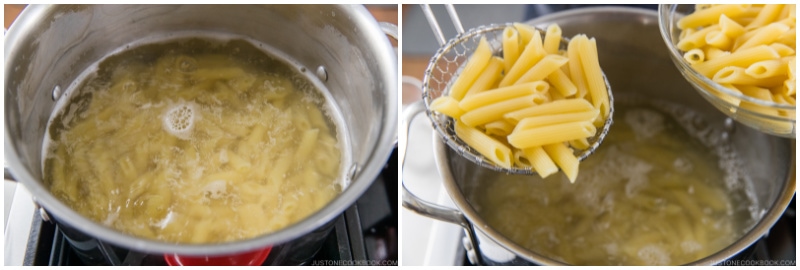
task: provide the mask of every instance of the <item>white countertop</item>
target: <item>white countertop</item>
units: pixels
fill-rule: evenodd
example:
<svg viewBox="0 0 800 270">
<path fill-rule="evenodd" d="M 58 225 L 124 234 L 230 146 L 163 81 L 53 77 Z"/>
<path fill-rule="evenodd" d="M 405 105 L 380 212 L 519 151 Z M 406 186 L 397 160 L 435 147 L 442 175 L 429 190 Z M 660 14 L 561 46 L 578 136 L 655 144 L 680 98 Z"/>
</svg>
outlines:
<svg viewBox="0 0 800 270">
<path fill-rule="evenodd" d="M 27 189 L 23 186 L 14 182 L 8 181 L 4 181 L 4 223 L 4 266 L 21 266 L 23 263 L 35 208 L 33 202 L 31 195 Z"/>
<path fill-rule="evenodd" d="M 451 265 L 460 264 L 461 258 L 457 256 L 461 241 L 462 229 L 456 225 L 431 219 L 402 208 L 402 258 L 401 262 L 403 266 L 436 265 Z M 425 115 L 419 115 L 411 125 L 409 133 L 408 148 L 405 167 L 402 171 L 403 180 L 412 193 L 425 200 L 450 207 L 455 207 L 444 189 L 433 157 L 433 130 L 430 122 Z"/>
</svg>

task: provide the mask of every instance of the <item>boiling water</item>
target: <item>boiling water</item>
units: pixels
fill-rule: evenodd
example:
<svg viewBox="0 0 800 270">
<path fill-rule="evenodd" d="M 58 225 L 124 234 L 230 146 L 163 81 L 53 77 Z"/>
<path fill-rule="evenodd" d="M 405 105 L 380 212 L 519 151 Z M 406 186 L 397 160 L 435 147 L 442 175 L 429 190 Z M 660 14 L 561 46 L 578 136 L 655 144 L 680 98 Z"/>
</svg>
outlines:
<svg viewBox="0 0 800 270">
<path fill-rule="evenodd" d="M 48 125 L 44 165 L 45 180 L 53 194 L 83 215 L 129 234 L 171 242 L 202 243 L 232 241 L 275 231 L 301 220 L 320 209 L 335 197 L 345 186 L 342 167 L 348 162 L 343 154 L 346 144 L 342 139 L 341 118 L 329 98 L 289 64 L 263 52 L 247 41 L 182 38 L 166 42 L 137 46 L 109 57 L 85 73 L 87 78 L 74 85 L 61 100 Z"/>
<path fill-rule="evenodd" d="M 470 200 L 483 218 L 497 231 L 522 246 L 550 258 L 577 265 L 665 265 L 684 264 L 711 255 L 732 243 L 751 227 L 756 214 L 752 196 L 738 178 L 735 164 L 736 156 L 722 138 L 722 132 L 707 125 L 700 116 L 687 109 L 671 104 L 647 104 L 643 102 L 632 102 L 619 98 L 615 105 L 615 123 L 598 151 L 582 163 L 577 181 L 573 185 L 564 177 L 539 178 L 514 175 L 503 175 L 496 179 L 486 179 L 479 182 Z"/>
</svg>

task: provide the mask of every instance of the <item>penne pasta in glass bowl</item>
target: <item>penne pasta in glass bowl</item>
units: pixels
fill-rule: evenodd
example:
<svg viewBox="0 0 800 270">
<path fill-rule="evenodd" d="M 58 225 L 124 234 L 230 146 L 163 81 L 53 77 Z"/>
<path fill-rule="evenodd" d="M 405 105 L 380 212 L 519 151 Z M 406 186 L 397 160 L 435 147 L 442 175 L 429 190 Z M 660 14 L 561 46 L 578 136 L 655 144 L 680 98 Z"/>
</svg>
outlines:
<svg viewBox="0 0 800 270">
<path fill-rule="evenodd" d="M 577 35 L 570 40 L 561 36 L 560 28 L 555 24 L 544 30 L 520 23 L 483 25 L 460 34 L 442 46 L 430 62 L 424 76 L 422 90 L 427 115 L 447 145 L 472 162 L 493 170 L 513 174 L 538 174 L 543 177 L 562 171 L 573 182 L 577 176 L 579 162 L 590 156 L 602 142 L 612 123 L 613 97 L 609 84 L 599 65 L 596 41 L 583 35 Z"/>
<path fill-rule="evenodd" d="M 795 103 L 796 73 L 795 51 L 796 47 L 796 28 L 795 5 L 753 5 L 747 4 L 727 5 L 661 4 L 659 8 L 659 23 L 661 34 L 668 48 L 671 59 L 681 73 L 700 95 L 722 112 L 737 121 L 762 132 L 788 138 L 796 138 L 796 107 Z"/>
</svg>

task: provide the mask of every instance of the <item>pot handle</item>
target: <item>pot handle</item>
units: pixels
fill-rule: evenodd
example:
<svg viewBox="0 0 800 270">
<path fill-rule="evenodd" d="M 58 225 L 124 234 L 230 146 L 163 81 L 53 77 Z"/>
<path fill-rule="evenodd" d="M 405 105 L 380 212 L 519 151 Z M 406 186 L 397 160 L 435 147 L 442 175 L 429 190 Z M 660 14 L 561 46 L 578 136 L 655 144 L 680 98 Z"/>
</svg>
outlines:
<svg viewBox="0 0 800 270">
<path fill-rule="evenodd" d="M 380 21 L 379 26 L 384 33 L 389 36 L 396 40 L 399 40 L 398 35 L 398 26 L 391 23 L 385 22 L 381 22 Z"/>
<path fill-rule="evenodd" d="M 478 247 L 478 238 L 472 225 L 463 214 L 458 210 L 445 207 L 423 200 L 410 192 L 406 186 L 404 181 L 402 181 L 403 192 L 402 196 L 403 202 L 403 207 L 423 216 L 446 222 L 456 224 L 464 228 L 469 241 L 467 249 L 480 254 Z M 414 118 L 424 112 L 426 108 L 423 100 L 419 100 L 409 105 L 403 109 L 403 116 L 398 144 L 399 156 L 401 167 L 401 171 L 404 167 L 404 163 L 407 150 L 410 125 Z M 481 257 L 475 256 L 477 260 Z M 479 265 L 483 263 L 477 261 Z M 404 82 L 408 81 L 404 78 Z"/>
</svg>

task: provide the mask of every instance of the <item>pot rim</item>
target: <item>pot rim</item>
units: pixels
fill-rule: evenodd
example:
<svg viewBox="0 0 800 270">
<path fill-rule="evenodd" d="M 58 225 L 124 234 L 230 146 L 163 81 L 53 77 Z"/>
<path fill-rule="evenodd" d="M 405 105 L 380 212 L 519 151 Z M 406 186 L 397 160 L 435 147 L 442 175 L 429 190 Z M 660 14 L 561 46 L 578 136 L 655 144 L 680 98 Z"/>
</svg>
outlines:
<svg viewBox="0 0 800 270">
<path fill-rule="evenodd" d="M 493 228 L 485 221 L 481 217 L 464 196 L 454 178 L 449 166 L 446 147 L 440 136 L 433 134 L 434 140 L 434 153 L 436 164 L 445 188 L 456 206 L 473 226 L 485 234 L 488 238 L 516 255 L 529 261 L 546 265 L 568 265 L 563 262 L 549 258 L 527 249 L 515 243 Z M 774 225 L 785 210 L 795 193 L 796 152 L 793 152 L 788 177 L 783 181 L 782 192 L 770 206 L 768 211 L 761 218 L 748 232 L 722 250 L 698 260 L 686 264 L 688 265 L 716 265 L 732 257 L 748 247 L 763 236 Z M 648 16 L 653 16 L 653 21 L 658 22 L 658 12 L 645 9 L 626 7 L 588 7 L 559 12 L 539 17 L 524 23 L 533 25 L 562 17 L 569 17 L 597 13 L 625 13 Z M 793 140 L 791 149 L 795 149 L 795 141 Z"/>
<path fill-rule="evenodd" d="M 98 223 L 81 215 L 53 196 L 46 187 L 29 172 L 20 160 L 17 149 L 12 143 L 11 135 L 6 120 L 4 135 L 4 155 L 6 164 L 14 178 L 28 189 L 34 197 L 34 201 L 42 206 L 51 216 L 100 240 L 116 245 L 147 253 L 156 253 L 188 255 L 221 255 L 241 253 L 288 242 L 306 234 L 323 225 L 341 214 L 359 198 L 373 182 L 387 161 L 396 142 L 398 101 L 397 92 L 397 61 L 391 44 L 375 19 L 363 5 L 335 5 L 349 18 L 369 37 L 365 40 L 378 56 L 380 55 L 388 61 L 378 61 L 383 66 L 381 77 L 387 79 L 381 86 L 386 90 L 385 109 L 379 136 L 365 164 L 358 164 L 360 170 L 356 172 L 348 187 L 324 207 L 306 218 L 283 229 L 252 238 L 229 242 L 202 244 L 172 243 L 142 238 L 121 232 Z M 5 35 L 5 56 L 7 60 L 24 45 L 14 42 L 20 39 L 38 19 L 43 18 L 55 5 L 31 5 L 24 9 Z M 10 69 L 6 60 L 6 75 Z M 6 103 L 13 102 L 7 99 Z"/>
</svg>

